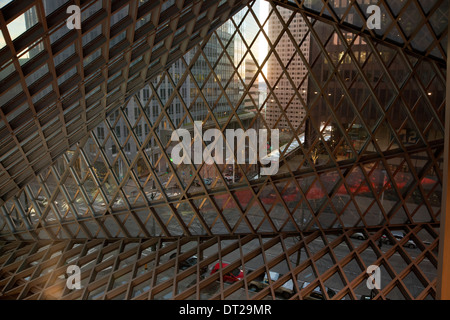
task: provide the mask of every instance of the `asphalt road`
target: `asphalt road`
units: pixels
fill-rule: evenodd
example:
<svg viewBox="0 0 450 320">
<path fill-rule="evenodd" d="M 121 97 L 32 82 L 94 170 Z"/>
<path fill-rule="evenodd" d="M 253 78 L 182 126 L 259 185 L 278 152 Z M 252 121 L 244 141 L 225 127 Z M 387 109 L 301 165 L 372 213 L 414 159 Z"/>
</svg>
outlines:
<svg viewBox="0 0 450 320">
<path fill-rule="evenodd" d="M 424 287 L 417 278 L 409 275 L 403 281 L 405 285 L 414 297 L 415 297 L 423 291 Z M 216 281 L 201 290 L 200 299 L 209 299 L 220 293 L 221 281 Z M 364 272 L 354 260 L 343 268 L 346 277 L 350 283 L 357 276 Z M 431 282 L 436 276 L 436 270 L 432 264 L 425 258 L 421 264 L 421 270 Z M 388 260 L 397 273 L 404 269 L 406 264 L 398 252 L 396 253 Z M 339 276 L 335 275 L 325 282 L 325 286 L 337 292 L 341 290 L 344 286 Z M 298 275 L 299 286 L 305 282 L 311 282 L 317 277 L 311 268 L 307 268 Z M 315 262 L 318 272 L 322 273 L 329 269 L 333 264 L 330 256 L 327 256 Z M 360 256 L 366 266 L 373 264 L 377 259 L 376 254 L 370 249 L 363 252 Z M 278 244 L 264 252 L 266 261 L 270 261 L 279 255 L 282 249 Z M 339 260 L 347 256 L 350 250 L 345 244 L 341 244 L 334 249 L 334 254 Z M 178 284 L 178 293 L 195 284 L 195 273 Z M 309 243 L 308 250 L 313 254 L 322 249 L 324 245 L 322 239 L 318 238 Z M 263 257 L 260 255 L 245 264 L 246 271 L 260 267 L 263 263 Z M 370 291 L 366 285 L 366 281 L 363 281 L 354 291 L 358 299 L 363 295 L 370 295 Z M 244 255 L 260 247 L 259 240 L 255 239 L 246 244 L 242 249 Z M 222 262 L 226 263 L 230 263 L 240 259 L 240 254 L 239 249 L 234 251 L 222 258 Z M 381 267 L 381 288 L 383 289 L 391 280 L 390 275 L 384 267 Z M 270 270 L 282 274 L 289 272 L 289 268 L 286 262 L 281 262 Z M 386 296 L 392 300 L 401 300 L 405 299 L 399 290 L 394 289 Z M 239 289 L 226 299 L 247 299 L 244 289 Z M 413 260 L 420 254 L 420 249 L 416 249 L 404 248 Z M 205 258 L 216 252 L 217 247 L 213 246 L 204 251 Z M 297 241 L 295 237 L 285 239 L 285 245 L 288 246 L 294 245 Z M 293 254 L 289 259 L 293 268 L 297 265 L 297 254 Z M 172 278 L 175 270 L 169 269 L 162 278 L 167 279 Z M 362 244 L 364 240 L 352 239 L 354 246 L 358 246 Z M 167 290 L 166 296 L 158 295 L 162 299 L 166 298 L 171 299 L 171 290 Z M 300 263 L 306 260 L 306 253 L 302 249 L 300 259 Z M 388 251 L 392 246 L 386 244 L 380 249 L 384 252 Z M 203 275 L 208 277 L 212 268 L 218 260 L 210 265 L 208 272 Z M 230 243 L 234 240 L 227 240 L 222 242 L 222 248 L 226 246 L 228 241 Z M 223 285 L 225 288 L 232 284 L 224 282 Z M 249 291 L 250 298 L 256 293 Z M 332 241 L 335 236 L 330 236 L 328 241 Z M 284 299 L 280 296 L 276 295 L 276 299 Z M 264 299 L 272 299 L 270 295 Z M 195 296 L 190 297 L 195 299 Z"/>
</svg>

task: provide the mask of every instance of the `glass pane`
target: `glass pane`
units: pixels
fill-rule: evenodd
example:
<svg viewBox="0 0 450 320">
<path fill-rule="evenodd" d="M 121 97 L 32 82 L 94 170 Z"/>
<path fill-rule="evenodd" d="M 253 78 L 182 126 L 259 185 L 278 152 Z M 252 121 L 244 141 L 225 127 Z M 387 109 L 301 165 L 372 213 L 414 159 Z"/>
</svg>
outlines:
<svg viewBox="0 0 450 320">
<path fill-rule="evenodd" d="M 2 49 L 5 45 L 6 47 L 6 43 L 5 40 L 3 36 L 3 34 L 0 30 L 0 49 Z"/>
<path fill-rule="evenodd" d="M 36 14 L 36 9 L 34 6 L 31 8 L 26 12 L 22 14 L 17 18 L 8 24 L 7 27 L 12 40 L 16 39 L 18 37 L 24 33 L 26 31 L 35 25 L 38 21 L 37 12 Z"/>
<path fill-rule="evenodd" d="M 43 0 L 46 17 L 47 16 L 49 15 L 64 4 L 68 2 L 70 0 Z"/>
</svg>

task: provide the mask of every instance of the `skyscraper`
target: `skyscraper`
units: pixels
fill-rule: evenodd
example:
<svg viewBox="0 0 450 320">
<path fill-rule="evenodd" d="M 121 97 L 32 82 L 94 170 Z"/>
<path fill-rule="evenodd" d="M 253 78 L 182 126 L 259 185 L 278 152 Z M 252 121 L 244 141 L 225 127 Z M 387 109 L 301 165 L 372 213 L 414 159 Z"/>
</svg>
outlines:
<svg viewBox="0 0 450 320">
<path fill-rule="evenodd" d="M 252 59 L 247 59 L 245 62 L 245 80 L 246 86 L 250 86 L 248 92 L 248 94 L 245 100 L 245 107 L 248 111 L 259 107 L 259 86 L 258 79 L 255 80 L 251 86 L 251 82 L 257 72 L 257 66 Z"/>
<path fill-rule="evenodd" d="M 268 91 L 269 98 L 265 112 L 266 121 L 270 128 L 289 129 L 289 121 L 296 131 L 301 124 L 306 114 L 302 101 L 298 98 L 300 97 L 306 104 L 308 88 L 307 76 L 308 72 L 300 55 L 296 53 L 294 42 L 299 46 L 302 54 L 307 61 L 309 61 L 309 35 L 307 35 L 308 27 L 299 14 L 295 15 L 287 28 L 292 36 L 292 38 L 288 35 L 287 30 L 283 33 L 283 25 L 277 15 L 274 12 L 270 17 L 268 31 L 271 42 L 277 49 L 278 59 L 274 52 L 269 58 L 267 76 L 269 84 L 272 89 L 274 94 L 270 94 L 270 88 Z M 289 22 L 293 12 L 287 9 L 280 7 L 279 12 L 285 23 Z M 297 71 L 294 77 L 289 78 L 284 71 L 284 69 L 289 70 L 293 68 Z M 280 113 L 280 106 L 285 112 L 285 117 Z M 276 42 L 279 34 L 283 35 L 277 44 Z"/>
<path fill-rule="evenodd" d="M 159 135 L 162 145 L 166 146 L 170 138 L 174 128 L 182 128 L 193 130 L 192 121 L 202 121 L 213 122 L 208 107 L 220 123 L 225 123 L 229 116 L 232 107 L 246 112 L 240 105 L 244 106 L 244 101 L 239 105 L 240 98 L 244 90 L 237 76 L 234 72 L 234 68 L 242 58 L 242 53 L 236 48 L 239 44 L 237 38 L 232 38 L 233 28 L 229 22 L 220 27 L 204 46 L 202 50 L 202 54 L 192 66 L 189 72 L 193 74 L 185 79 L 178 90 L 178 93 L 174 95 L 175 88 L 172 81 L 176 84 L 187 71 L 187 66 L 194 60 L 199 49 L 194 49 L 187 53 L 184 58 L 174 62 L 171 68 L 156 78 L 137 93 L 138 101 L 133 97 L 127 101 L 122 109 L 126 117 L 118 110 L 109 115 L 108 119 L 115 136 L 106 137 L 109 130 L 103 122 L 93 131 L 99 141 L 103 146 L 106 155 L 112 163 L 117 156 L 121 147 L 126 156 L 131 158 L 136 154 L 141 144 L 145 144 L 144 148 L 152 164 L 158 173 L 166 170 L 168 166 L 166 159 L 161 157 L 162 152 L 157 141 L 153 138 L 145 142 L 153 127 L 155 133 Z M 120 175 L 125 169 L 122 163 L 122 157 L 119 157 L 114 166 Z M 96 153 L 93 141 L 89 140 L 86 149 Z M 224 55 L 219 59 L 220 54 L 223 50 L 222 46 L 226 46 L 231 59 Z M 139 168 L 138 164 L 138 171 L 144 176 L 149 173 L 147 168 Z M 227 89 L 227 97 L 221 94 L 219 83 Z M 183 104 L 189 109 L 192 119 L 187 117 Z M 166 107 L 167 116 L 159 117 L 163 112 L 162 107 Z M 228 126 L 235 126 L 237 121 L 234 117 Z M 135 132 L 138 142 L 130 135 L 130 130 Z M 201 88 L 204 100 L 196 88 Z M 215 74 L 211 74 L 210 64 Z M 203 128 L 209 127 L 207 122 Z"/>
</svg>

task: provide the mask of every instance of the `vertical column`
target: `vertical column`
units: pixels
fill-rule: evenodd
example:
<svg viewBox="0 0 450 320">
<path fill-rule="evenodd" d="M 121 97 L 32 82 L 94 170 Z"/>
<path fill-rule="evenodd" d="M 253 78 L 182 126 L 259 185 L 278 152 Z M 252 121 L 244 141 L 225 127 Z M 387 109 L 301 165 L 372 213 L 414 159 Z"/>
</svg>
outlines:
<svg viewBox="0 0 450 320">
<path fill-rule="evenodd" d="M 450 148 L 450 83 L 449 79 L 450 71 L 450 60 L 447 56 L 447 69 L 446 92 L 445 132 L 445 148 L 444 159 L 443 190 L 442 197 L 441 220 L 440 233 L 439 248 L 438 271 L 437 294 L 437 299 L 444 300 L 450 300 L 450 187 L 449 189 L 450 173 L 449 168 L 450 160 L 449 154 Z M 447 52 L 450 52 L 450 43 L 449 41 Z"/>
</svg>

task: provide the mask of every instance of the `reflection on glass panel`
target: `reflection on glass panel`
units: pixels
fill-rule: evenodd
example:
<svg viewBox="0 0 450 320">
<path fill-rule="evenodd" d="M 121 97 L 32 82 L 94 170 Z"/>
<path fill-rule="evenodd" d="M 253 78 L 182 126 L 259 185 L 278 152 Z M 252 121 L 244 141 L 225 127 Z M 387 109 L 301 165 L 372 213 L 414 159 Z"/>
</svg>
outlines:
<svg viewBox="0 0 450 320">
<path fill-rule="evenodd" d="M 48 73 L 49 71 L 47 64 L 46 64 L 42 66 L 29 76 L 25 79 L 28 86 L 32 85 L 35 82 Z"/>
<path fill-rule="evenodd" d="M 175 3 L 175 0 L 167 0 L 169 1 L 165 1 L 161 7 L 161 12 L 162 12 L 171 6 Z"/>
<path fill-rule="evenodd" d="M 147 23 L 151 21 L 151 13 L 150 13 L 146 15 L 140 19 L 136 22 L 136 26 L 135 28 L 136 30 Z"/>
<path fill-rule="evenodd" d="M 415 48 L 422 52 L 426 51 L 430 46 L 433 40 L 433 38 L 430 33 L 427 27 L 425 25 L 413 39 L 411 43 Z"/>
<path fill-rule="evenodd" d="M 15 70 L 14 64 L 12 63 L 11 63 L 7 65 L 2 67 L 0 70 L 0 81 L 2 81 L 12 74 Z"/>
<path fill-rule="evenodd" d="M 50 15 L 53 12 L 64 4 L 68 2 L 70 0 L 43 0 L 44 7 L 46 16 Z"/>
<path fill-rule="evenodd" d="M 83 22 L 89 18 L 91 16 L 102 8 L 102 2 L 103 1 L 99 0 L 94 3 L 95 4 L 90 5 L 87 9 L 83 9 L 82 14 L 82 22 Z"/>
<path fill-rule="evenodd" d="M 436 35 L 440 36 L 446 29 L 448 25 L 448 17 L 449 5 L 448 1 L 444 1 L 437 9 L 435 13 L 431 16 L 430 22 L 433 29 L 436 34 Z"/>
<path fill-rule="evenodd" d="M 32 97 L 33 104 L 34 103 L 35 103 L 52 91 L 52 85 L 50 85 Z"/>
<path fill-rule="evenodd" d="M 73 44 L 67 48 L 60 53 L 54 57 L 54 61 L 56 67 L 57 66 L 62 63 L 70 57 L 75 53 L 75 45 Z"/>
<path fill-rule="evenodd" d="M 122 20 L 124 17 L 128 15 L 129 7 L 129 5 L 127 5 L 111 16 L 111 26 Z"/>
<path fill-rule="evenodd" d="M 90 63 L 94 61 L 99 57 L 101 56 L 101 48 L 99 48 L 99 49 L 95 51 L 90 55 L 83 60 L 83 66 L 85 67 Z"/>
<path fill-rule="evenodd" d="M 62 39 L 65 35 L 69 33 L 71 30 L 68 28 L 67 27 L 65 22 L 63 22 L 57 27 L 56 31 L 52 32 L 50 35 L 50 40 L 51 44 L 53 44 L 58 41 Z"/>
<path fill-rule="evenodd" d="M 19 58 L 19 62 L 21 66 L 25 65 L 26 63 L 30 61 L 44 50 L 44 46 L 42 41 L 39 41 L 26 48 L 19 53 L 18 54 Z"/>
<path fill-rule="evenodd" d="M 138 6 L 139 5 L 140 6 L 148 2 L 150 0 L 139 0 Z"/>
<path fill-rule="evenodd" d="M 28 104 L 25 104 L 20 107 L 16 109 L 11 113 L 10 112 L 7 116 L 7 121 L 9 122 L 15 118 L 23 112 L 28 109 Z"/>
<path fill-rule="evenodd" d="M 126 30 L 122 32 L 117 36 L 110 41 L 109 46 L 110 49 L 120 42 L 124 39 L 126 38 Z"/>
<path fill-rule="evenodd" d="M 6 105 L 8 101 L 20 94 L 23 91 L 22 88 L 21 84 L 19 84 L 7 90 L 0 98 L 0 107 L 2 107 Z"/>
<path fill-rule="evenodd" d="M 76 67 L 74 67 L 71 69 L 62 76 L 58 78 L 58 85 L 60 85 L 65 81 L 77 73 L 77 71 Z"/>
<path fill-rule="evenodd" d="M 420 13 L 415 3 L 410 3 L 402 15 L 401 20 L 399 19 L 400 26 L 401 26 L 403 31 L 407 37 L 410 37 L 412 33 L 416 28 L 418 24 L 422 22 L 422 18 Z"/>
<path fill-rule="evenodd" d="M 95 38 L 101 34 L 101 31 L 102 29 L 100 24 L 83 36 L 82 41 L 83 46 L 95 39 Z"/>
</svg>

